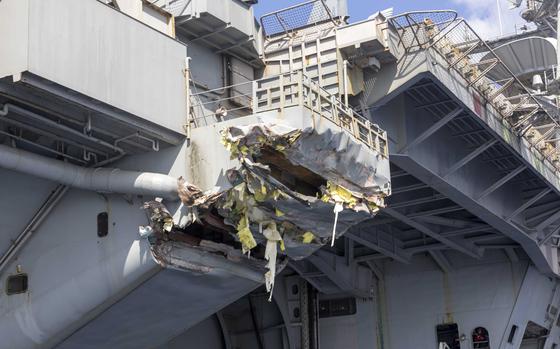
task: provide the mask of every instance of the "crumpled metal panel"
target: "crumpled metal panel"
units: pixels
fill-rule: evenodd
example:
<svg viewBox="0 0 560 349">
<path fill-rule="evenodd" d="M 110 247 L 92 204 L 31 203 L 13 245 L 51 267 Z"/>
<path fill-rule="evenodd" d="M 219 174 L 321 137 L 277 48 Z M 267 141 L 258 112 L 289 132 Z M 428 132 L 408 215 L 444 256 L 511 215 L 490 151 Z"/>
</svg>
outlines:
<svg viewBox="0 0 560 349">
<path fill-rule="evenodd" d="M 314 129 L 306 128 L 302 131 L 285 124 L 273 123 L 229 127 L 224 132 L 224 142 L 234 157 L 238 157 L 245 169 L 258 179 L 255 184 L 250 178 L 245 178 L 245 182 L 256 191 L 262 182 L 268 182 L 283 194 L 280 198 L 266 197 L 258 207 L 278 210 L 283 213 L 272 218 L 281 222 L 289 222 L 297 226 L 301 232 L 311 232 L 317 237 L 319 242 L 324 243 L 331 237 L 334 221 L 334 207 L 338 202 L 346 209 L 340 212 L 337 223 L 337 230 L 343 233 L 351 226 L 364 219 L 371 218 L 383 204 L 385 194 L 376 182 L 377 156 L 370 150 L 353 141 L 347 133 L 343 132 L 336 133 L 325 127 L 322 133 L 320 126 Z M 302 194 L 289 188 L 271 174 L 270 167 L 257 163 L 262 157 L 263 148 L 275 149 L 278 157 L 284 156 L 291 164 L 308 170 L 326 183 L 319 189 L 320 197 Z M 301 241 L 289 239 L 286 245 L 286 252 L 289 256 L 297 259 L 302 258 L 313 252 L 313 248 L 302 248 Z M 302 171 L 295 167 L 293 171 Z"/>
<path fill-rule="evenodd" d="M 325 126 L 324 123 L 320 123 L 311 131 L 309 126 L 302 130 L 303 136 L 297 143 L 295 147 L 287 150 L 287 157 L 293 162 L 305 167 L 323 176 L 327 179 L 354 191 L 361 192 L 366 196 L 373 195 L 388 195 L 390 191 L 390 179 L 384 171 L 380 171 L 388 163 L 387 159 L 368 148 L 361 143 L 355 141 L 349 133 L 337 131 Z"/>
<path fill-rule="evenodd" d="M 389 159 L 380 154 L 354 138 L 348 133 L 336 126 L 330 121 L 313 112 L 307 112 L 312 115 L 304 115 L 297 111 L 301 110 L 305 113 L 305 109 L 294 108 L 295 113 L 286 110 L 281 113 L 264 113 L 258 118 L 264 123 L 270 125 L 282 124 L 289 129 L 299 129 L 304 136 L 297 145 L 297 149 L 287 151 L 290 160 L 304 166 L 328 179 L 355 191 L 386 196 L 391 194 Z"/>
<path fill-rule="evenodd" d="M 153 258 L 164 266 L 204 273 L 208 266 L 217 264 L 190 252 L 184 255 L 183 248 L 219 255 L 221 268 L 256 281 L 263 275 L 268 290 L 272 292 L 276 271 L 284 266 L 289 259 L 304 259 L 327 243 L 331 244 L 353 226 L 376 215 L 391 190 L 388 158 L 330 121 L 304 108 L 292 108 L 279 113 L 270 112 L 209 127 L 201 132 L 202 137 L 193 137 L 191 145 L 189 182 L 180 179 L 178 192 L 182 203 L 180 213 L 173 218 L 162 203 L 152 202 L 145 204 L 152 224 L 141 228 L 141 233 L 151 242 Z M 246 270 L 240 275 L 243 254 L 247 254 L 257 267 L 258 276 Z M 197 186 L 197 178 L 203 179 L 201 187 Z M 236 126 L 245 121 L 248 125 Z"/>
<path fill-rule="evenodd" d="M 265 279 L 268 289 L 272 290 L 277 258 L 284 263 L 287 257 L 294 259 L 303 259 L 344 233 L 353 226 L 366 219 L 371 219 L 384 204 L 384 198 L 390 194 L 389 169 L 388 159 L 330 122 L 316 115 L 303 115 L 296 113 L 284 113 L 280 121 L 274 113 L 263 113 L 250 125 L 224 127 L 221 132 L 221 142 L 234 162 L 222 161 L 221 157 L 212 156 L 212 161 L 222 166 L 219 171 L 218 186 L 204 193 L 192 184 L 185 184 L 179 192 L 186 209 L 181 219 L 186 229 L 196 221 L 224 229 L 234 236 L 241 250 L 252 257 L 267 260 Z M 208 148 L 193 144 L 198 158 L 208 160 L 208 154 L 215 154 L 222 145 L 212 145 Z M 210 170 L 205 176 L 213 176 Z"/>
<path fill-rule="evenodd" d="M 383 199 L 386 195 L 375 180 L 377 157 L 375 153 L 351 139 L 346 132 L 331 132 L 331 128 L 309 127 L 300 130 L 282 123 L 264 123 L 245 126 L 232 126 L 223 131 L 223 141 L 233 157 L 237 157 L 241 163 L 241 167 L 246 172 L 242 176 L 249 189 L 257 192 L 262 183 L 270 184 L 283 194 L 279 197 L 265 197 L 260 206 L 270 205 L 284 213 L 274 219 L 282 221 L 285 214 L 281 209 L 294 211 L 293 216 L 286 220 L 291 222 L 298 221 L 304 226 L 310 226 L 312 232 L 317 231 L 319 237 L 326 237 L 325 231 L 301 212 L 305 212 L 320 221 L 325 220 L 325 213 L 331 210 L 329 228 L 332 227 L 333 208 L 337 203 L 355 213 L 366 212 L 364 219 L 376 213 L 378 209 L 384 205 Z M 279 166 L 294 166 L 285 170 L 300 179 L 312 182 L 322 181 L 315 196 L 303 193 L 282 182 L 266 162 L 274 161 L 269 158 L 278 158 Z M 356 216 L 351 220 L 356 221 Z"/>
</svg>

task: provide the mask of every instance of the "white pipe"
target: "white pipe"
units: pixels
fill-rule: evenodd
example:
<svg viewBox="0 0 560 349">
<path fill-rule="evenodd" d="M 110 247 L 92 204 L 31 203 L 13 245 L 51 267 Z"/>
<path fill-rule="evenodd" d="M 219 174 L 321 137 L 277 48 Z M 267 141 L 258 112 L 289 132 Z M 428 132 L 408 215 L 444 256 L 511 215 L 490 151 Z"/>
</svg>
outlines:
<svg viewBox="0 0 560 349">
<path fill-rule="evenodd" d="M 349 102 L 348 101 L 348 75 L 347 71 L 348 67 L 348 62 L 349 61 L 345 60 L 343 62 L 343 77 L 344 85 L 343 83 L 344 93 L 344 102 L 346 107 L 348 107 Z"/>
<path fill-rule="evenodd" d="M 559 77 L 558 70 L 559 65 L 560 67 L 560 1 L 558 1 L 557 14 L 557 40 L 557 56 L 556 75 L 556 79 L 560 78 Z"/>
<path fill-rule="evenodd" d="M 177 199 L 178 184 L 177 179 L 168 175 L 146 172 L 128 171 L 106 168 L 86 168 L 42 156 L 19 149 L 9 147 L 4 145 L 0 145 L 0 167 L 53 181 L 72 187 L 101 192 L 156 196 L 173 199 Z"/>
<path fill-rule="evenodd" d="M 499 26 L 500 32 L 500 36 L 502 36 L 504 35 L 503 30 L 502 16 L 501 11 L 501 7 L 499 1 L 501 0 L 496 0 L 498 15 Z"/>
</svg>

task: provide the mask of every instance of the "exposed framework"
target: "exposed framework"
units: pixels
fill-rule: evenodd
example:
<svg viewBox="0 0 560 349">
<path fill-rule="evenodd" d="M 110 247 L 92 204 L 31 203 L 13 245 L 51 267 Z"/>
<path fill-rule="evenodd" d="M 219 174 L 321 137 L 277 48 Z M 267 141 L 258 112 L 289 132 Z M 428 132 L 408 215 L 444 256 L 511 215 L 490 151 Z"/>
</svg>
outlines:
<svg viewBox="0 0 560 349">
<path fill-rule="evenodd" d="M 261 25 L 264 31 L 265 36 L 269 37 L 281 34 L 287 35 L 299 29 L 310 27 L 329 21 L 336 24 L 335 20 L 330 10 L 323 0 L 313 0 L 261 16 Z"/>
<path fill-rule="evenodd" d="M 500 250 L 511 260 L 516 261 L 524 255 L 520 245 L 501 231 L 506 222 L 535 246 L 550 245 L 555 248 L 560 241 L 560 218 L 558 213 L 560 201 L 555 191 L 529 168 L 517 154 L 474 118 L 432 80 L 424 79 L 407 89 L 405 95 L 415 110 L 427 112 L 434 117 L 434 123 L 421 132 L 397 153 L 402 153 L 411 149 L 411 144 L 417 147 L 439 132 L 444 132 L 466 147 L 465 155 L 454 162 L 440 175 L 444 181 L 474 161 L 486 163 L 496 174 L 494 180 L 478 190 L 469 198 L 479 203 L 506 185 L 516 185 L 523 194 L 525 200 L 504 217 L 502 224 L 498 227 L 495 222 L 486 222 L 467 210 L 469 206 L 454 201 L 428 184 L 393 163 L 391 171 L 392 195 L 388 202 L 389 210 L 383 210 L 375 220 L 366 222 L 345 235 L 349 248 L 338 245 L 334 253 L 349 263 L 369 266 L 377 260 L 389 258 L 404 263 L 409 263 L 412 257 L 420 253 L 428 253 L 443 270 L 451 270 L 453 266 L 446 255 L 453 250 L 477 258 L 485 250 Z M 334 287 L 341 289 L 354 287 L 350 281 L 329 278 L 325 265 L 315 266 L 316 260 L 309 260 L 296 266 L 303 276 L 318 288 L 326 291 Z"/>
<path fill-rule="evenodd" d="M 327 91 L 301 71 L 292 72 L 268 77 L 251 82 L 245 83 L 248 87 L 249 93 L 241 94 L 220 98 L 212 98 L 213 90 L 192 94 L 193 101 L 192 106 L 193 123 L 195 127 L 207 125 L 220 121 L 230 113 L 234 112 L 236 117 L 278 109 L 283 110 L 290 107 L 301 106 L 308 108 L 317 115 L 339 126 L 358 140 L 387 158 L 388 154 L 387 133 L 352 109 L 344 105 L 338 98 Z M 234 88 L 246 90 L 239 85 L 225 87 L 229 91 Z"/>
<path fill-rule="evenodd" d="M 557 9 L 558 5 L 556 0 L 526 0 L 527 8 L 522 14 L 522 16 L 525 20 L 533 22 L 542 30 L 545 32 L 550 32 L 557 36 Z"/>
<path fill-rule="evenodd" d="M 435 11 L 431 12 L 411 12 L 393 17 L 388 21 L 399 37 L 399 44 L 404 48 L 405 52 L 411 52 L 417 50 L 431 50 L 437 53 L 448 70 L 457 72 L 466 82 L 468 87 L 474 89 L 478 94 L 495 108 L 508 126 L 527 141 L 541 156 L 543 161 L 549 162 L 556 170 L 560 169 L 557 135 L 560 130 L 560 123 L 547 110 L 531 91 L 530 92 L 494 52 L 492 48 L 482 39 L 476 33 L 464 19 L 458 18 L 456 13 L 452 11 Z M 498 69 L 510 75 L 505 79 L 496 79 L 492 73 Z M 486 52 L 485 59 L 481 60 L 481 52 Z"/>
</svg>

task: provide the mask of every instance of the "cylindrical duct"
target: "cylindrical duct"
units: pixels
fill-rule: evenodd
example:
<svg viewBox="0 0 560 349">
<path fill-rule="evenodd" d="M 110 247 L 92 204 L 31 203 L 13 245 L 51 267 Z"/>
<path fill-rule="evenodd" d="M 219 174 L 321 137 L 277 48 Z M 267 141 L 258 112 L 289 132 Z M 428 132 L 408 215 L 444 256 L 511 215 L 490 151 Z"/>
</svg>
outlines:
<svg viewBox="0 0 560 349">
<path fill-rule="evenodd" d="M 86 168 L 42 156 L 22 150 L 0 144 L 0 167 L 20 172 L 49 180 L 72 187 L 102 192 L 157 196 L 167 198 L 177 198 L 178 184 L 177 179 L 168 175 L 155 173 L 131 171 L 105 168 Z"/>
</svg>

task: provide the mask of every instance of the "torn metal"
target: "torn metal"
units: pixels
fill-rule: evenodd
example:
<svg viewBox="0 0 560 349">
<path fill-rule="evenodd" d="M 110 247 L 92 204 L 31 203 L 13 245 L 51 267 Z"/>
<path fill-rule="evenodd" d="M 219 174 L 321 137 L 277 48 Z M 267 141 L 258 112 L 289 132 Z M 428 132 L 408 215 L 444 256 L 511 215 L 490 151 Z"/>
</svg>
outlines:
<svg viewBox="0 0 560 349">
<path fill-rule="evenodd" d="M 337 172 L 338 163 L 345 163 L 344 156 L 335 153 L 348 151 L 353 143 L 338 135 L 316 137 L 317 128 L 301 130 L 281 124 L 270 123 L 238 127 L 230 127 L 223 131 L 222 141 L 233 157 L 237 157 L 241 164 L 241 169 L 236 172 L 247 187 L 262 211 L 269 214 L 265 218 L 294 225 L 295 235 L 286 234 L 285 242 L 287 255 L 296 259 L 305 257 L 309 254 L 297 248 L 308 241 L 324 244 L 331 227 L 333 240 L 337 228 L 340 214 L 340 234 L 344 232 L 352 225 L 375 214 L 384 204 L 384 197 L 388 194 L 390 189 L 379 185 L 376 176 L 376 162 L 361 162 L 354 158 L 354 163 Z M 375 158 L 379 155 L 362 151 L 355 154 Z M 347 142 L 345 147 L 341 142 L 342 138 Z M 309 240 L 310 233 L 316 238 Z M 258 223 L 261 217 L 255 217 Z"/>
<path fill-rule="evenodd" d="M 163 203 L 156 201 L 145 202 L 144 207 L 146 211 L 151 225 L 139 227 L 140 236 L 148 240 L 154 260 L 163 267 L 186 271 L 198 274 L 207 274 L 215 270 L 219 270 L 260 283 L 265 281 L 263 275 L 266 271 L 264 260 L 255 258 L 249 259 L 243 257 L 238 245 L 233 238 L 228 238 L 229 234 L 218 230 L 207 224 L 194 223 L 182 228 L 175 224 L 171 215 Z"/>
<path fill-rule="evenodd" d="M 142 227 L 140 233 L 150 241 L 154 258 L 162 265 L 204 273 L 209 266 L 218 263 L 196 253 L 203 251 L 214 257 L 218 255 L 229 263 L 227 268 L 236 269 L 231 263 L 248 263 L 253 270 L 263 270 L 260 274 L 268 291 L 272 293 L 275 275 L 285 264 L 288 258 L 303 259 L 327 243 L 342 235 L 351 227 L 364 220 L 372 218 L 384 204 L 384 199 L 390 192 L 390 187 L 376 175 L 379 154 L 358 145 L 344 132 L 317 135 L 317 128 L 299 129 L 277 123 L 259 123 L 247 126 L 233 126 L 222 130 L 222 142 L 233 159 L 238 160 L 239 166 L 226 170 L 227 185 L 217 192 L 204 193 L 196 187 L 180 179 L 178 193 L 183 205 L 181 216 L 174 219 L 161 202 L 150 202 L 145 205 L 151 220 L 150 227 Z M 187 259 L 185 245 L 190 248 Z M 252 258 L 242 258 L 243 253 Z"/>
</svg>

